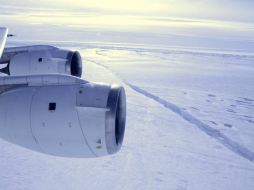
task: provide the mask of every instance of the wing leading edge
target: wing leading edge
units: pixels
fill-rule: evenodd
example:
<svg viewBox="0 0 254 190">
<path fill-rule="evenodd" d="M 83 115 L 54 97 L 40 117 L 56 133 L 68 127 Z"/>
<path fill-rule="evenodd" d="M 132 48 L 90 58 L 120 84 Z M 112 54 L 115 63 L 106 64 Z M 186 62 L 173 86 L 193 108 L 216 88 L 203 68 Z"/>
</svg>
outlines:
<svg viewBox="0 0 254 190">
<path fill-rule="evenodd" d="M 6 28 L 1 28 L 0 26 L 0 58 L 1 58 L 5 45 L 8 32 L 8 29 Z"/>
</svg>

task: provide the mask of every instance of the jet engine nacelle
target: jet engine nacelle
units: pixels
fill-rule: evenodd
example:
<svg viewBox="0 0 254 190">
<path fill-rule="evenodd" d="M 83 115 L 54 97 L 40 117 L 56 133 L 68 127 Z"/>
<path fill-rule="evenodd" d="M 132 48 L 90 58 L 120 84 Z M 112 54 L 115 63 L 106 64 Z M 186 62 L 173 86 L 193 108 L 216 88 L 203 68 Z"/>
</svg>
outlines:
<svg viewBox="0 0 254 190">
<path fill-rule="evenodd" d="M 120 149 L 123 141 L 125 128 L 126 110 L 126 103 L 125 92 L 123 88 L 118 86 L 92 83 L 80 79 L 76 77 L 61 75 L 38 75 L 34 76 L 30 76 L 0 77 L 0 137 L 8 141 L 33 150 L 57 156 L 72 157 L 96 157 L 115 153 Z"/>
<path fill-rule="evenodd" d="M 82 73 L 82 60 L 79 51 L 74 51 L 59 49 L 55 47 L 51 46 L 29 46 L 27 47 L 19 47 L 9 48 L 4 52 L 2 57 L 0 61 L 0 64 L 7 63 L 6 67 L 1 69 L 2 72 L 11 75 L 24 75 L 45 74 L 63 74 L 72 75 L 77 77 L 81 77 Z"/>
</svg>

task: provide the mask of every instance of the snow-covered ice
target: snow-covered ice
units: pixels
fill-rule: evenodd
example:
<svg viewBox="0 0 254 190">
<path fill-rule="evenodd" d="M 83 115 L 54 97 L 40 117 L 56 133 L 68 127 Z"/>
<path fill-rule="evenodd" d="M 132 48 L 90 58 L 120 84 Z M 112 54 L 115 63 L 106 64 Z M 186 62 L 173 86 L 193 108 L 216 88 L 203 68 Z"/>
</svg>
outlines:
<svg viewBox="0 0 254 190">
<path fill-rule="evenodd" d="M 253 189 L 254 171 L 253 122 L 254 98 L 252 85 L 254 81 L 253 70 L 251 66 L 252 56 L 220 55 L 206 53 L 197 55 L 191 51 L 179 53 L 169 50 L 167 54 L 164 50 L 153 52 L 144 48 L 105 48 L 95 47 L 93 48 L 80 48 L 84 59 L 84 78 L 88 80 L 122 84 L 126 87 L 128 109 L 126 134 L 123 148 L 118 154 L 108 157 L 93 159 L 81 159 L 59 158 L 33 152 L 8 143 L 1 140 L 0 185 L 2 189 L 155 189 Z M 238 86 L 237 82 L 243 84 Z M 212 64 L 208 63 L 212 59 Z"/>
<path fill-rule="evenodd" d="M 0 190 L 23 189 L 27 190 L 42 189 L 78 189 L 116 189 L 163 189 L 177 190 L 192 189 L 220 190 L 225 189 L 236 190 L 240 189 L 249 190 L 254 189 L 254 67 L 254 54 L 251 49 L 254 45 L 253 41 L 246 42 L 246 50 L 242 43 L 247 39 L 240 37 L 236 40 L 231 35 L 228 40 L 223 36 L 215 42 L 211 31 L 208 38 L 200 38 L 185 36 L 159 36 L 142 31 L 138 33 L 106 32 L 93 36 L 91 30 L 85 30 L 84 35 L 88 34 L 94 40 L 97 36 L 99 41 L 95 42 L 82 40 L 82 29 L 68 27 L 68 36 L 63 26 L 41 26 L 37 27 L 33 24 L 27 28 L 20 29 L 24 41 L 12 39 L 7 45 L 23 45 L 28 38 L 26 32 L 34 26 L 36 30 L 49 31 L 42 37 L 45 43 L 79 49 L 82 54 L 84 63 L 83 77 L 88 80 L 109 83 L 116 83 L 124 85 L 127 95 L 127 120 L 126 133 L 123 146 L 120 152 L 113 156 L 91 159 L 59 158 L 34 152 L 4 141 L 0 139 Z M 25 24 L 17 23 L 4 21 L 13 30 Z M 60 32 L 58 39 L 63 38 L 61 42 L 52 42 L 56 34 L 49 35 L 55 30 Z M 39 38 L 37 33 L 32 35 L 30 43 L 38 43 L 33 38 Z M 74 42 L 67 41 L 75 34 L 74 38 L 81 40 Z M 112 42 L 106 42 L 105 37 L 111 37 Z M 199 43 L 197 47 L 190 47 L 195 42 Z M 218 48 L 214 48 L 219 40 L 221 43 Z M 155 43 L 157 36 L 159 41 Z M 140 40 L 135 43 L 136 38 Z"/>
</svg>

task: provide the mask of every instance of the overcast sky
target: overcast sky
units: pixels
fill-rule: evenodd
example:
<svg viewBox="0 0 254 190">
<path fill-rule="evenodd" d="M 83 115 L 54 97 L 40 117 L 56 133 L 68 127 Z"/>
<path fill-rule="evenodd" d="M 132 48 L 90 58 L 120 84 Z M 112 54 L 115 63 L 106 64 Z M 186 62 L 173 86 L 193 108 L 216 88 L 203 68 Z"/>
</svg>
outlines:
<svg viewBox="0 0 254 190">
<path fill-rule="evenodd" d="M 89 0 L 34 0 L 0 0 L 1 5 L 23 6 L 27 6 L 37 8 L 57 8 L 69 10 L 75 10 L 75 9 L 87 11 L 105 12 L 114 14 L 115 13 L 140 15 L 159 16 L 175 17 L 195 19 L 203 19 L 222 20 L 233 21 L 250 22 L 254 22 L 254 0 Z"/>
</svg>

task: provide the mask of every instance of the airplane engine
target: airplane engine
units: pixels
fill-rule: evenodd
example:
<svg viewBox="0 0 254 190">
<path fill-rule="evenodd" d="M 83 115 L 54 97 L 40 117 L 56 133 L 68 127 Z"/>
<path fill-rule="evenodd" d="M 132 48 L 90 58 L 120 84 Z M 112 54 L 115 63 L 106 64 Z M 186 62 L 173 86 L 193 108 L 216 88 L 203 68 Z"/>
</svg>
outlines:
<svg viewBox="0 0 254 190">
<path fill-rule="evenodd" d="M 59 49 L 55 47 L 51 46 L 29 46 L 27 47 L 22 47 L 8 48 L 8 50 L 4 52 L 2 57 L 0 60 L 0 64 L 6 64 L 6 67 L 0 69 L 0 72 L 13 76 L 18 75 L 23 75 L 46 74 L 65 74 L 74 76 L 81 77 L 82 73 L 82 61 L 79 51 L 74 51 Z"/>
<path fill-rule="evenodd" d="M 97 157 L 115 153 L 121 148 L 124 136 L 126 115 L 126 100 L 124 88 L 119 86 L 91 83 L 75 77 L 64 75 L 34 75 L 32 76 L 18 76 L 10 77 L 8 76 L 0 78 L 0 137 L 10 142 L 30 149 L 51 155 L 69 157 Z"/>
</svg>

